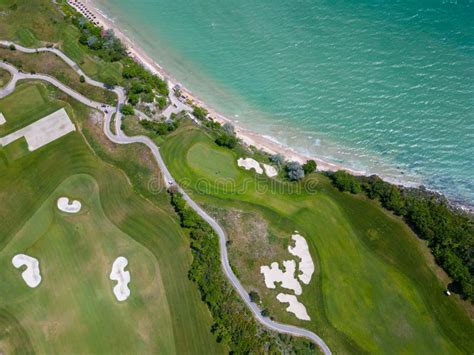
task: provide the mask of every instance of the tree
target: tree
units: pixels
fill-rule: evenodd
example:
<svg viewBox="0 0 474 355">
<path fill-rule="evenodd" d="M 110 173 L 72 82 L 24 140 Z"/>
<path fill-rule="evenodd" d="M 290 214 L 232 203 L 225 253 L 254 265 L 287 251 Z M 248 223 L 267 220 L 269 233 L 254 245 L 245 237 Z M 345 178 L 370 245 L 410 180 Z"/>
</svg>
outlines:
<svg viewBox="0 0 474 355">
<path fill-rule="evenodd" d="M 85 82 L 85 78 L 82 74 L 80 77 L 80 82 L 83 83 Z"/>
<path fill-rule="evenodd" d="M 9 47 L 9 49 L 13 51 L 16 50 L 16 46 L 14 44 L 10 44 Z"/>
<path fill-rule="evenodd" d="M 161 110 L 162 110 L 166 107 L 167 103 L 167 101 L 166 97 L 162 96 L 158 96 L 156 101 L 157 101 L 158 108 Z"/>
<path fill-rule="evenodd" d="M 331 175 L 331 179 L 332 179 L 334 184 L 341 192 L 348 191 L 354 194 L 361 192 L 361 187 L 359 182 L 356 177 L 342 170 L 340 170 Z"/>
<path fill-rule="evenodd" d="M 285 160 L 284 156 L 280 154 L 275 154 L 271 156 L 270 157 L 270 161 L 280 167 L 281 166 L 284 164 Z"/>
<path fill-rule="evenodd" d="M 134 114 L 134 110 L 132 106 L 133 105 L 127 104 L 123 104 L 120 110 L 123 115 L 132 115 Z"/>
<path fill-rule="evenodd" d="M 305 174 L 303 168 L 300 163 L 294 161 L 289 163 L 288 163 L 286 167 L 287 174 L 289 179 L 293 181 L 297 181 L 303 179 Z"/>
<path fill-rule="evenodd" d="M 260 303 L 260 298 L 259 294 L 255 291 L 250 291 L 249 294 L 250 299 L 252 302 L 257 304 Z"/>
<path fill-rule="evenodd" d="M 103 81 L 106 86 L 110 88 L 112 88 L 119 83 L 117 81 L 114 77 L 110 76 L 107 76 Z"/>
<path fill-rule="evenodd" d="M 223 146 L 232 149 L 237 145 L 238 141 L 238 140 L 235 135 L 231 135 L 226 133 L 222 133 L 215 141 L 219 146 Z"/>
<path fill-rule="evenodd" d="M 303 166 L 303 168 L 305 175 L 309 174 L 315 171 L 317 167 L 317 165 L 315 161 L 313 160 L 308 160 Z"/>
<path fill-rule="evenodd" d="M 261 315 L 264 317 L 269 317 L 270 315 L 270 314 L 269 310 L 265 308 L 266 309 L 264 309 L 261 311 Z"/>
<path fill-rule="evenodd" d="M 132 93 L 128 95 L 128 103 L 134 106 L 139 102 L 139 96 L 138 94 L 134 94 Z"/>
<path fill-rule="evenodd" d="M 230 135 L 235 135 L 235 131 L 234 127 L 231 123 L 227 122 L 222 126 L 222 127 L 225 132 Z"/>
<path fill-rule="evenodd" d="M 193 114 L 196 118 L 200 120 L 204 120 L 207 116 L 208 115 L 208 111 L 205 109 L 199 106 L 194 106 L 193 109 Z"/>
</svg>

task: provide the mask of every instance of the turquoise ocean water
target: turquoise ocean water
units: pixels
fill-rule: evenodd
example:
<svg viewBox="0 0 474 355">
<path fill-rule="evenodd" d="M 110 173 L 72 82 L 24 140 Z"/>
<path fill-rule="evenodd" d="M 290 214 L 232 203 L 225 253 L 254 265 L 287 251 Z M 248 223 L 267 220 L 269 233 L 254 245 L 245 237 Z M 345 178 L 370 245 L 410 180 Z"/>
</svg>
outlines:
<svg viewBox="0 0 474 355">
<path fill-rule="evenodd" d="M 206 102 L 244 127 L 268 136 L 307 154 L 352 168 L 406 182 L 415 182 L 443 192 L 452 199 L 468 205 L 474 205 L 474 1 L 398 1 L 238 0 L 173 0 L 93 0 L 96 4 L 153 58 L 171 74 Z"/>
</svg>

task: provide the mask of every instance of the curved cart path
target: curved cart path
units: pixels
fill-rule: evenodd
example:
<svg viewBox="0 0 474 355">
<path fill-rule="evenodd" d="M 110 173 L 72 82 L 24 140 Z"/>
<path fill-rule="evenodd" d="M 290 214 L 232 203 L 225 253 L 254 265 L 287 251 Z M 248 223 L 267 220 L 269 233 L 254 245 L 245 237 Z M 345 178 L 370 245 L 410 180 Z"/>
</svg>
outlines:
<svg viewBox="0 0 474 355">
<path fill-rule="evenodd" d="M 232 270 L 229 261 L 226 245 L 226 234 L 219 224 L 198 205 L 181 187 L 177 185 L 162 158 L 158 147 L 149 137 L 143 136 L 130 137 L 125 135 L 121 128 L 122 115 L 119 108 L 124 104 L 126 99 L 125 90 L 121 87 L 108 88 L 105 84 L 91 79 L 79 68 L 77 64 L 56 48 L 40 48 L 36 49 L 26 48 L 9 41 L 0 41 L 0 45 L 7 46 L 14 44 L 17 50 L 27 53 L 34 53 L 40 51 L 49 51 L 55 53 L 76 71 L 79 75 L 83 75 L 89 84 L 114 91 L 118 97 L 118 105 L 114 107 L 88 99 L 51 76 L 40 74 L 29 74 L 21 72 L 11 65 L 0 61 L 0 67 L 9 71 L 13 77 L 7 85 L 0 89 L 0 99 L 6 96 L 14 91 L 17 81 L 22 80 L 42 80 L 48 82 L 85 105 L 103 112 L 105 118 L 104 127 L 104 132 L 108 139 L 117 144 L 125 144 L 140 143 L 144 144 L 150 149 L 162 172 L 167 186 L 174 185 L 183 196 L 191 208 L 195 210 L 214 230 L 219 237 L 220 252 L 222 268 L 229 281 L 251 311 L 255 319 L 268 328 L 276 331 L 310 339 L 316 343 L 326 355 L 330 355 L 331 351 L 324 341 L 316 334 L 306 329 L 273 321 L 269 318 L 261 315 L 261 311 L 257 305 L 251 301 L 249 296 Z M 115 135 L 110 128 L 110 124 L 115 113 Z"/>
</svg>

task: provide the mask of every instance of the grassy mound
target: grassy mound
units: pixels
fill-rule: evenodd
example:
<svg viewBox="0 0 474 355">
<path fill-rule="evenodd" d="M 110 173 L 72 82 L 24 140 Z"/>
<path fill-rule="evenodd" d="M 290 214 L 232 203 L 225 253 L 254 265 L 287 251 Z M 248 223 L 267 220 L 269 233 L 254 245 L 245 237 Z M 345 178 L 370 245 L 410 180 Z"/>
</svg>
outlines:
<svg viewBox="0 0 474 355">
<path fill-rule="evenodd" d="M 324 176 L 312 174 L 300 184 L 278 182 L 238 168 L 236 162 L 239 157 L 233 151 L 218 147 L 203 131 L 190 125 L 185 125 L 171 135 L 161 148 L 165 160 L 176 179 L 186 185 L 192 196 L 218 217 L 230 236 L 231 262 L 247 289 L 259 290 L 264 305 L 276 319 L 310 328 L 322 336 L 333 350 L 355 350 L 377 352 L 394 352 L 443 353 L 469 350 L 473 345 L 469 335 L 472 330 L 472 324 L 456 301 L 443 295 L 444 285 L 435 275 L 425 256 L 426 249 L 402 221 L 387 213 L 374 203 L 361 197 L 341 193 L 335 190 Z M 275 295 L 283 289 L 271 290 L 265 289 L 263 277 L 259 272 L 260 266 L 279 259 L 273 259 L 277 255 L 291 257 L 284 250 L 294 229 L 300 231 L 307 239 L 317 267 L 311 283 L 305 287 L 300 300 L 306 305 L 312 322 L 302 322 L 285 312 L 282 304 L 275 300 Z M 243 225 L 252 223 L 250 216 L 260 219 L 255 225 L 261 235 L 246 234 Z M 256 252 L 248 242 L 249 236 L 259 243 L 259 250 L 274 249 L 271 253 Z M 245 218 L 233 224 L 231 212 L 247 214 Z"/>
</svg>

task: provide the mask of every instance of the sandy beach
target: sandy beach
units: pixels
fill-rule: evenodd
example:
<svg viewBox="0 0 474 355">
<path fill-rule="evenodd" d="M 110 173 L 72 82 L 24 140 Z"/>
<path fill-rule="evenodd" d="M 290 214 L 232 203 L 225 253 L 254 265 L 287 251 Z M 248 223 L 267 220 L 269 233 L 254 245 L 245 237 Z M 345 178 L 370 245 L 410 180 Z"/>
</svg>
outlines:
<svg viewBox="0 0 474 355">
<path fill-rule="evenodd" d="M 204 107 L 209 113 L 210 117 L 221 123 L 229 122 L 234 125 L 237 136 L 247 145 L 255 147 L 270 154 L 282 154 L 288 160 L 296 161 L 303 163 L 310 159 L 316 160 L 319 171 L 328 171 L 345 170 L 355 175 L 370 175 L 370 172 L 357 170 L 340 164 L 329 162 L 315 156 L 309 156 L 301 153 L 291 147 L 282 144 L 275 140 L 240 126 L 236 121 L 225 116 L 199 98 L 199 97 L 171 75 L 142 49 L 122 32 L 118 24 L 108 17 L 90 0 L 83 0 L 81 3 L 89 15 L 93 15 L 93 22 L 106 29 L 113 29 L 115 34 L 124 44 L 127 48 L 129 55 L 142 64 L 152 72 L 168 81 L 171 88 L 178 84 L 180 85 L 181 92 L 195 104 Z M 390 183 L 407 187 L 417 187 L 424 183 L 420 180 L 414 181 L 408 181 L 400 177 L 386 176 L 381 173 L 377 173 L 381 178 Z M 472 211 L 472 208 L 458 201 L 451 201 L 452 205 L 465 211 Z M 444 194 L 440 191 L 429 189 L 432 191 L 440 194 Z M 75 0 L 70 0 L 69 4 L 74 5 Z"/>
<path fill-rule="evenodd" d="M 167 72 L 141 48 L 131 40 L 120 30 L 119 25 L 109 18 L 97 8 L 93 2 L 89 0 L 84 0 L 82 3 L 90 14 L 91 13 L 95 16 L 94 22 L 106 29 L 113 29 L 115 34 L 124 44 L 127 48 L 129 54 L 151 71 L 168 81 L 171 88 L 178 83 L 181 85 L 181 90 L 185 96 L 189 98 L 194 104 L 204 107 L 209 113 L 210 117 L 221 123 L 228 122 L 233 124 L 238 137 L 245 143 L 272 154 L 280 153 L 289 160 L 294 160 L 303 163 L 309 159 L 315 160 L 318 165 L 318 170 L 335 171 L 335 170 L 344 169 L 358 175 L 364 175 L 365 172 L 355 170 L 325 161 L 316 157 L 307 156 L 298 152 L 292 148 L 278 143 L 261 135 L 246 129 L 236 124 L 234 120 L 230 119 L 205 103 L 196 95 L 174 78 Z M 69 3 L 74 6 L 75 2 L 74 0 Z"/>
</svg>

